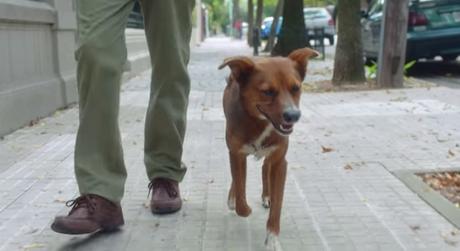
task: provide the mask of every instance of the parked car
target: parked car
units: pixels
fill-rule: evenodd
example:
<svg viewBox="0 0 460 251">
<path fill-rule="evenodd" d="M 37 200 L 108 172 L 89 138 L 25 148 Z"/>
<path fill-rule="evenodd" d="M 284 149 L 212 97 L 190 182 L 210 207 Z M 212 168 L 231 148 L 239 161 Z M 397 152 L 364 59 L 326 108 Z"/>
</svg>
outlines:
<svg viewBox="0 0 460 251">
<path fill-rule="evenodd" d="M 261 39 L 265 40 L 269 38 L 270 33 L 274 17 L 268 17 L 264 19 L 261 27 L 260 36 Z M 278 26 L 277 24 L 276 32 L 276 36 L 278 36 L 281 29 L 283 18 L 284 17 L 279 17 Z"/>
<path fill-rule="evenodd" d="M 329 44 L 333 45 L 334 44 L 335 26 L 334 21 L 332 17 L 326 8 L 314 7 L 316 8 L 304 8 L 303 13 L 304 11 L 304 17 L 306 29 L 308 30 L 310 37 L 314 35 L 314 29 L 320 28 L 324 28 L 325 36 L 329 41 Z"/>
<path fill-rule="evenodd" d="M 460 0 L 410 0 L 409 10 L 407 37 L 406 62 L 423 58 L 430 59 L 436 56 L 441 56 L 443 60 L 448 61 L 455 60 L 460 54 Z M 379 49 L 384 0 L 374 0 L 371 4 L 368 12 L 364 14 L 361 22 L 362 32 L 363 50 L 366 61 L 368 62 L 377 60 Z"/>
</svg>

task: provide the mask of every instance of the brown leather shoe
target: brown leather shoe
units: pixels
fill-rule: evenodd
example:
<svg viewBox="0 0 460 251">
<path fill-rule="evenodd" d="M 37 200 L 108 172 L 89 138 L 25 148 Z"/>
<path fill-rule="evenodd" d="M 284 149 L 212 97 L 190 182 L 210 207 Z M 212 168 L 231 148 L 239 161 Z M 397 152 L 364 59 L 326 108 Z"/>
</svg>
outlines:
<svg viewBox="0 0 460 251">
<path fill-rule="evenodd" d="M 67 216 L 57 216 L 51 226 L 52 230 L 59 233 L 70 234 L 83 234 L 92 233 L 98 231 L 114 231 L 124 224 L 124 221 L 121 207 L 119 203 L 112 202 L 100 196 L 92 194 L 83 195 L 74 200 L 69 201 L 65 204 L 72 208 Z"/>
<path fill-rule="evenodd" d="M 178 182 L 165 178 L 156 178 L 149 183 L 149 193 L 152 192 L 151 205 L 150 203 L 152 213 L 157 214 L 163 214 L 172 213 L 177 211 L 182 207 L 182 202 L 179 189 Z"/>
</svg>

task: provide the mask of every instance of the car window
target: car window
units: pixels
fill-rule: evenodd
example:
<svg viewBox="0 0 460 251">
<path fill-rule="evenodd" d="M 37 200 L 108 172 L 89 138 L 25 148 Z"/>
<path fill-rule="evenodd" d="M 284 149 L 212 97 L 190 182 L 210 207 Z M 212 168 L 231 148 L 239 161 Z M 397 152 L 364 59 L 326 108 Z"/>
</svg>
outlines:
<svg viewBox="0 0 460 251">
<path fill-rule="evenodd" d="M 325 18 L 329 17 L 327 11 L 319 9 L 306 9 L 308 10 L 304 10 L 304 18 L 307 19 Z"/>
</svg>

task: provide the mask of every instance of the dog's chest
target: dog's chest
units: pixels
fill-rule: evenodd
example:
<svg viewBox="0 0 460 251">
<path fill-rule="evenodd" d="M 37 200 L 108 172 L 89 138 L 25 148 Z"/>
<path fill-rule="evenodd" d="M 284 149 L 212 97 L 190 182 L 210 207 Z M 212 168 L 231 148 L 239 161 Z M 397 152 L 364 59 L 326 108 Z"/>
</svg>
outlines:
<svg viewBox="0 0 460 251">
<path fill-rule="evenodd" d="M 268 125 L 260 135 L 252 143 L 243 145 L 241 152 L 248 155 L 254 155 L 256 159 L 260 159 L 269 155 L 278 147 L 276 145 L 272 145 L 264 144 L 266 140 L 271 134 L 274 128 L 270 125 Z"/>
</svg>

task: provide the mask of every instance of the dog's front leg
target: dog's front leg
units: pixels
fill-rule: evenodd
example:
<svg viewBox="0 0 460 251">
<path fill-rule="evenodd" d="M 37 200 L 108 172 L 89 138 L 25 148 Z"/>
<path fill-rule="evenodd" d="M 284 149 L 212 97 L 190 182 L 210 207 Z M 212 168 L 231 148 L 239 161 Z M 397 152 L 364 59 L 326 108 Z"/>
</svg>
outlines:
<svg viewBox="0 0 460 251">
<path fill-rule="evenodd" d="M 267 157 L 264 161 L 262 168 L 262 185 L 263 183 L 262 190 L 262 205 L 266 208 L 270 208 L 270 170 L 271 164 L 270 166 L 270 162 Z"/>
<path fill-rule="evenodd" d="M 239 216 L 246 217 L 251 214 L 251 209 L 248 205 L 246 199 L 246 155 L 241 153 L 236 152 L 230 152 L 230 161 L 232 177 L 232 184 L 229 193 L 229 200 L 228 205 L 232 204 L 232 200 L 236 201 L 235 202 L 235 208 L 236 212 Z"/>
<path fill-rule="evenodd" d="M 270 208 L 269 217 L 267 223 L 267 236 L 265 241 L 266 249 L 271 250 L 281 251 L 281 247 L 278 238 L 280 230 L 280 220 L 284 191 L 285 181 L 286 177 L 287 163 L 283 154 L 283 156 L 277 159 L 276 157 L 271 159 L 270 182 Z"/>
</svg>

